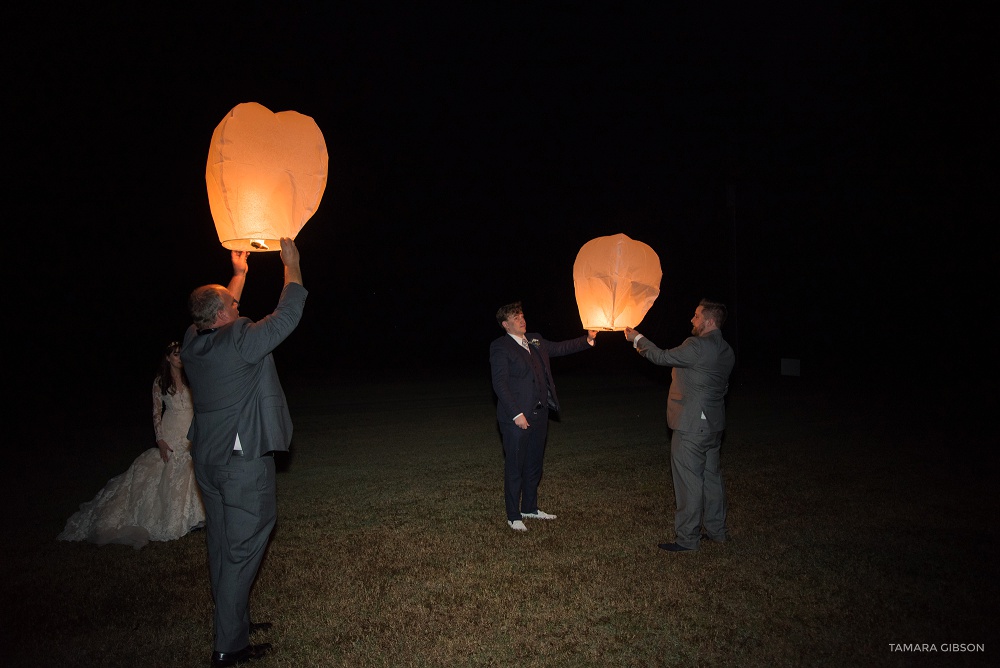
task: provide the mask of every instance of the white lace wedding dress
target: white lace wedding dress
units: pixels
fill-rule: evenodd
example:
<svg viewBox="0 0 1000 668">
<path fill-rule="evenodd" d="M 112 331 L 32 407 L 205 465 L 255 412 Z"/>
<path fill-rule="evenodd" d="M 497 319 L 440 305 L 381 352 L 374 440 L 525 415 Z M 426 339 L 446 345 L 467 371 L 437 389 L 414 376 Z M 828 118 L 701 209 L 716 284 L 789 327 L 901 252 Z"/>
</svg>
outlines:
<svg viewBox="0 0 1000 668">
<path fill-rule="evenodd" d="M 80 510 L 70 517 L 58 540 L 73 541 L 87 541 L 101 545 L 111 543 L 129 545 L 139 550 L 150 541 L 166 541 L 176 539 L 203 525 L 205 518 L 204 508 L 194 476 L 189 442 L 186 437 L 193 415 L 192 399 L 187 386 L 172 394 L 161 394 L 158 383 L 153 383 L 153 418 L 156 438 L 164 440 L 173 450 L 167 463 L 162 462 L 159 449 L 155 447 L 144 451 L 124 473 L 111 479 L 94 499 L 81 505 Z M 160 414 L 161 400 L 166 409 Z"/>
</svg>

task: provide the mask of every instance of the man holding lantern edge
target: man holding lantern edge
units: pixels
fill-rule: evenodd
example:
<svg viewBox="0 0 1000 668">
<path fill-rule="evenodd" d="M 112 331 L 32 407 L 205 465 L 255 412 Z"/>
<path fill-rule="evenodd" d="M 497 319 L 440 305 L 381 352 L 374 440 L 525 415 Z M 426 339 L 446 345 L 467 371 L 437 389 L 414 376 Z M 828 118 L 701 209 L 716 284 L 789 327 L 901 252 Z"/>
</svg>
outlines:
<svg viewBox="0 0 1000 668">
<path fill-rule="evenodd" d="M 298 249 L 291 238 L 280 239 L 285 285 L 274 312 L 257 322 L 238 316 L 238 298 L 221 285 L 206 285 L 192 291 L 189 302 L 193 323 L 183 338 L 182 354 L 194 400 L 194 418 L 189 432 L 196 476 L 206 509 L 206 539 L 214 612 L 215 639 L 212 665 L 229 666 L 262 657 L 270 648 L 270 644 L 249 644 L 249 633 L 271 627 L 269 623 L 251 623 L 248 598 L 276 520 L 275 451 L 288 451 L 293 427 L 271 352 L 292 333 L 300 321 L 308 292 L 303 288 Z M 245 253 L 242 276 L 239 282 L 240 289 L 246 273 Z"/>
<path fill-rule="evenodd" d="M 593 347 L 597 331 L 591 331 L 585 336 L 561 342 L 548 341 L 535 332 L 528 335 L 521 302 L 516 302 L 500 308 L 496 315 L 497 322 L 505 330 L 505 334 L 491 343 L 490 354 L 492 385 L 497 397 L 497 418 L 502 438 L 505 463 L 504 489 L 507 524 L 513 531 L 528 531 L 522 520 L 526 518 L 550 520 L 557 517 L 538 509 L 537 490 L 541 477 L 550 410 L 560 410 L 550 365 L 550 358 L 588 350 Z"/>
<path fill-rule="evenodd" d="M 702 299 L 692 319 L 692 335 L 679 346 L 668 350 L 661 349 L 635 330 L 627 326 L 624 333 L 639 354 L 655 364 L 672 367 L 667 413 L 668 426 L 671 430 L 671 468 L 676 504 L 674 542 L 659 544 L 661 549 L 673 552 L 698 550 L 702 538 L 721 543 L 727 539 L 726 500 L 720 462 L 720 452 L 725 420 L 724 398 L 728 389 L 728 379 L 735 363 L 735 355 L 720 331 L 728 313 L 724 304 Z"/>
</svg>

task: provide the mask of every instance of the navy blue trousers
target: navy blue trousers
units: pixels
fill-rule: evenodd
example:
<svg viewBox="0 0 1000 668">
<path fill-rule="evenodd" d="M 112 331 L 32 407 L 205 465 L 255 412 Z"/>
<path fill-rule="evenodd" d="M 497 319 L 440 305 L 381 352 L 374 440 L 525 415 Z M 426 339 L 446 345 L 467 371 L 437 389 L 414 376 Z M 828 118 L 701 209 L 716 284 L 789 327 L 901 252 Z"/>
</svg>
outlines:
<svg viewBox="0 0 1000 668">
<path fill-rule="evenodd" d="M 542 475 L 544 451 L 547 434 L 549 410 L 543 407 L 526 414 L 529 426 L 525 431 L 511 421 L 506 424 L 500 424 L 505 460 L 504 490 L 506 515 L 509 521 L 521 520 L 521 513 L 533 513 L 538 510 L 537 491 Z"/>
</svg>

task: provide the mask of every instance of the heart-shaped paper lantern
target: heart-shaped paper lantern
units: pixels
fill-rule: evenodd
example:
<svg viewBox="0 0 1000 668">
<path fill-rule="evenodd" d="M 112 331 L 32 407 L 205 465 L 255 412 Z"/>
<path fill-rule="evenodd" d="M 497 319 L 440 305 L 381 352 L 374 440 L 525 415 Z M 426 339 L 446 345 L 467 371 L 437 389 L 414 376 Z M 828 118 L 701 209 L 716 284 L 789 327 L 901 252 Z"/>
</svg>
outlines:
<svg viewBox="0 0 1000 668">
<path fill-rule="evenodd" d="M 259 103 L 240 103 L 228 113 L 213 132 L 206 170 L 206 179 L 210 206 L 220 241 L 227 249 L 251 251 L 279 250 L 279 238 L 294 238 L 317 209 L 327 184 L 328 155 L 323 134 L 313 119 L 294 111 L 272 112 Z"/>
<path fill-rule="evenodd" d="M 584 330 L 620 331 L 639 324 L 658 296 L 662 272 L 658 256 L 648 244 L 633 240 L 624 234 L 595 238 L 581 247 L 574 264 L 573 274 L 576 297 Z"/>
</svg>

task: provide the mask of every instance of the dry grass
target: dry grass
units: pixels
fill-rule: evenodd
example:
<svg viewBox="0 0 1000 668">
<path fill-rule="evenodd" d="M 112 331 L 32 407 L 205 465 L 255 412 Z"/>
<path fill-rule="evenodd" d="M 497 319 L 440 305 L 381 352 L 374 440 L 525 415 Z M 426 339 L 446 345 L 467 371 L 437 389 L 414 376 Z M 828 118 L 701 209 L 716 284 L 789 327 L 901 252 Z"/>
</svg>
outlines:
<svg viewBox="0 0 1000 668">
<path fill-rule="evenodd" d="M 279 523 L 252 598 L 256 618 L 276 623 L 266 638 L 276 648 L 261 666 L 803 666 L 987 665 L 992 643 L 985 654 L 906 654 L 890 651 L 890 643 L 985 643 L 996 614 L 991 470 L 955 467 L 968 458 L 930 448 L 938 439 L 906 404 L 877 403 L 878 415 L 865 413 L 871 402 L 794 379 L 740 379 L 733 388 L 723 461 L 730 498 L 731 542 L 684 554 L 664 554 L 655 544 L 671 537 L 672 505 L 664 420 L 665 380 L 649 373 L 604 374 L 568 369 L 559 377 L 565 414 L 551 428 L 540 501 L 559 520 L 529 523 L 529 534 L 516 535 L 505 526 L 502 497 L 502 458 L 486 372 L 417 385 L 408 382 L 287 384 L 296 424 L 294 451 L 279 477 Z M 15 666 L 207 666 L 212 630 L 203 533 L 136 551 L 124 547 L 58 543 L 52 540 L 71 511 L 128 462 L 133 453 L 116 460 L 88 457 L 28 470 L 8 490 L 23 524 L 5 549 L 2 629 Z M 60 493 L 24 498 L 55 479 Z"/>
</svg>

